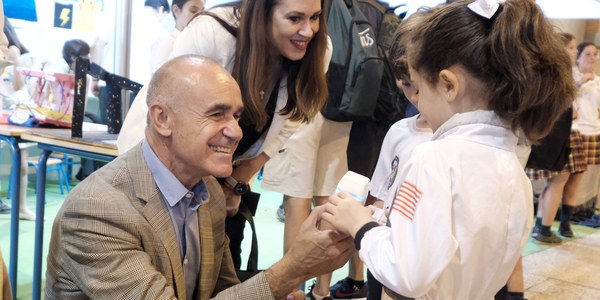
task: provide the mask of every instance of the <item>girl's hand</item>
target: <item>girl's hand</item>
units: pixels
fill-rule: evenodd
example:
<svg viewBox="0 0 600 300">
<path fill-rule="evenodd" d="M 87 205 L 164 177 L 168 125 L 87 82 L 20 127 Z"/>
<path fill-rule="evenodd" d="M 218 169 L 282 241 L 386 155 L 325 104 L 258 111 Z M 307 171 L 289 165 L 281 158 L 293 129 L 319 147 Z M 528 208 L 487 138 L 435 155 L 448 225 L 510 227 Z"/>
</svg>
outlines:
<svg viewBox="0 0 600 300">
<path fill-rule="evenodd" d="M 19 59 L 21 54 L 19 48 L 13 45 L 8 48 L 7 60 L 11 61 L 14 64 L 12 65 L 18 66 L 19 64 Z"/>
<path fill-rule="evenodd" d="M 354 237 L 357 231 L 365 224 L 372 221 L 372 210 L 368 207 L 364 207 L 360 202 L 344 192 L 337 195 L 333 195 L 329 197 L 329 202 L 323 206 L 325 206 L 325 211 L 322 215 L 323 220 L 327 221 L 339 231 Z"/>
</svg>

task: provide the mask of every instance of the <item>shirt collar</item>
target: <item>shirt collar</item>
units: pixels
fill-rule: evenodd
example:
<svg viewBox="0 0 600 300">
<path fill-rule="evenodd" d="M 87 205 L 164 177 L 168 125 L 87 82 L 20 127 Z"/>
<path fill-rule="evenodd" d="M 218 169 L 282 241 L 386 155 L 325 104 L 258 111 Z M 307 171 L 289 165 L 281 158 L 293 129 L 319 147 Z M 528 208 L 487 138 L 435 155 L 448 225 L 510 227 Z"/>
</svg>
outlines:
<svg viewBox="0 0 600 300">
<path fill-rule="evenodd" d="M 505 121 L 503 121 L 494 111 L 479 110 L 461 113 L 458 113 L 454 115 L 435 131 L 432 140 L 446 139 L 450 136 L 461 136 L 466 139 L 496 147 L 514 151 L 518 141 L 518 138 L 516 134 Z"/>
<path fill-rule="evenodd" d="M 192 193 L 197 204 L 193 209 L 197 209 L 201 205 L 208 202 L 209 196 L 208 192 L 203 181 L 202 181 L 190 191 L 186 188 L 164 164 L 160 160 L 156 155 L 146 140 L 144 139 L 142 143 L 142 153 L 149 169 L 159 189 L 163 195 L 167 203 L 172 207 L 174 206 L 189 193 Z"/>
</svg>

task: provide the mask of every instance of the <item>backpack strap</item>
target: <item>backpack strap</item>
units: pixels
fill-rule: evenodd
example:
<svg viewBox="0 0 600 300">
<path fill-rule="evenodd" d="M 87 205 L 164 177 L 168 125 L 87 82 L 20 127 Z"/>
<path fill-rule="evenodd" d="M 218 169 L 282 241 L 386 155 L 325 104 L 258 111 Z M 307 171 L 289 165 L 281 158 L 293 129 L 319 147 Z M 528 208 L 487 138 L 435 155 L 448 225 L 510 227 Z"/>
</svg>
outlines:
<svg viewBox="0 0 600 300">
<path fill-rule="evenodd" d="M 238 28 L 235 27 L 230 24 L 215 14 L 211 12 L 207 11 L 203 11 L 201 12 L 196 14 L 192 19 L 196 17 L 198 15 L 206 15 L 211 17 L 214 19 L 225 29 L 232 35 L 237 38 L 238 34 Z"/>
<path fill-rule="evenodd" d="M 252 272 L 256 272 L 258 269 L 258 244 L 255 225 L 254 222 L 253 215 L 249 208 L 245 205 L 242 200 L 239 207 L 239 214 L 249 223 L 252 230 L 252 235 L 251 248 L 248 259 L 247 264 L 246 271 Z"/>
<path fill-rule="evenodd" d="M 204 10 L 197 13 L 189 20 L 186 26 L 190 24 L 195 18 L 201 15 L 206 15 L 210 16 L 218 22 L 232 35 L 237 38 L 238 32 L 238 28 L 235 27 L 215 14 L 208 10 Z M 243 1 L 232 1 L 232 2 L 219 5 L 213 7 L 213 8 L 220 7 L 233 7 L 235 11 L 240 9 Z"/>
</svg>

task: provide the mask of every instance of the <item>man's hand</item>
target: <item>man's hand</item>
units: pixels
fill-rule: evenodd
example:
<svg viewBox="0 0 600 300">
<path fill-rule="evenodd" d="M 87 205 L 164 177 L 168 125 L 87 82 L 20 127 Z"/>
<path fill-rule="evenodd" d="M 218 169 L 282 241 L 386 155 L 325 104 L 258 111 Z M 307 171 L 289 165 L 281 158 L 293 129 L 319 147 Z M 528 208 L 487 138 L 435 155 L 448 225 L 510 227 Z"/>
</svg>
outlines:
<svg viewBox="0 0 600 300">
<path fill-rule="evenodd" d="M 281 260 L 266 271 L 266 276 L 274 296 L 277 299 L 285 297 L 295 289 L 303 282 L 318 275 L 331 272 L 343 266 L 352 254 L 354 249 L 353 240 L 348 236 L 340 233 L 334 230 L 319 230 L 318 225 L 320 221 L 320 216 L 324 211 L 324 207 L 320 206 L 315 208 L 302 225 L 298 236 L 288 251 Z"/>
<path fill-rule="evenodd" d="M 304 300 L 306 296 L 304 292 L 300 290 L 296 290 L 294 291 L 288 295 L 287 294 L 286 300 Z"/>
<path fill-rule="evenodd" d="M 226 207 L 227 215 L 228 217 L 232 217 L 238 213 L 241 200 L 241 196 L 234 193 L 232 189 L 225 184 L 222 184 L 222 189 L 224 193 L 226 201 Z"/>
</svg>

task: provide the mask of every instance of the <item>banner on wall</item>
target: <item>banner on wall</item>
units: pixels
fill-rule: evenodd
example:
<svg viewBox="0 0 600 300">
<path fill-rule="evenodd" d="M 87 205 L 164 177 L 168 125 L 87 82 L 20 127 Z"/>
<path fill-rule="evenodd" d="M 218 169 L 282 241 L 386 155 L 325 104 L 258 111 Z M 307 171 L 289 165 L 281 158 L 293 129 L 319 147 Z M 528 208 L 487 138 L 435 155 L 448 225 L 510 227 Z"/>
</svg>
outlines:
<svg viewBox="0 0 600 300">
<path fill-rule="evenodd" d="M 86 31 L 91 32 L 96 31 L 100 15 L 103 10 L 104 0 L 84 0 L 79 2 L 78 7 L 79 7 L 78 11 L 75 15 L 75 19 L 73 23 L 73 29 L 82 31 Z"/>
<path fill-rule="evenodd" d="M 9 18 L 20 19 L 34 22 L 38 22 L 36 10 L 35 0 L 3 0 L 3 4 L 4 12 L 5 16 Z"/>
<path fill-rule="evenodd" d="M 56 2 L 55 1 L 54 20 L 54 27 L 70 29 L 72 28 L 73 20 L 73 4 L 67 4 Z"/>
</svg>

